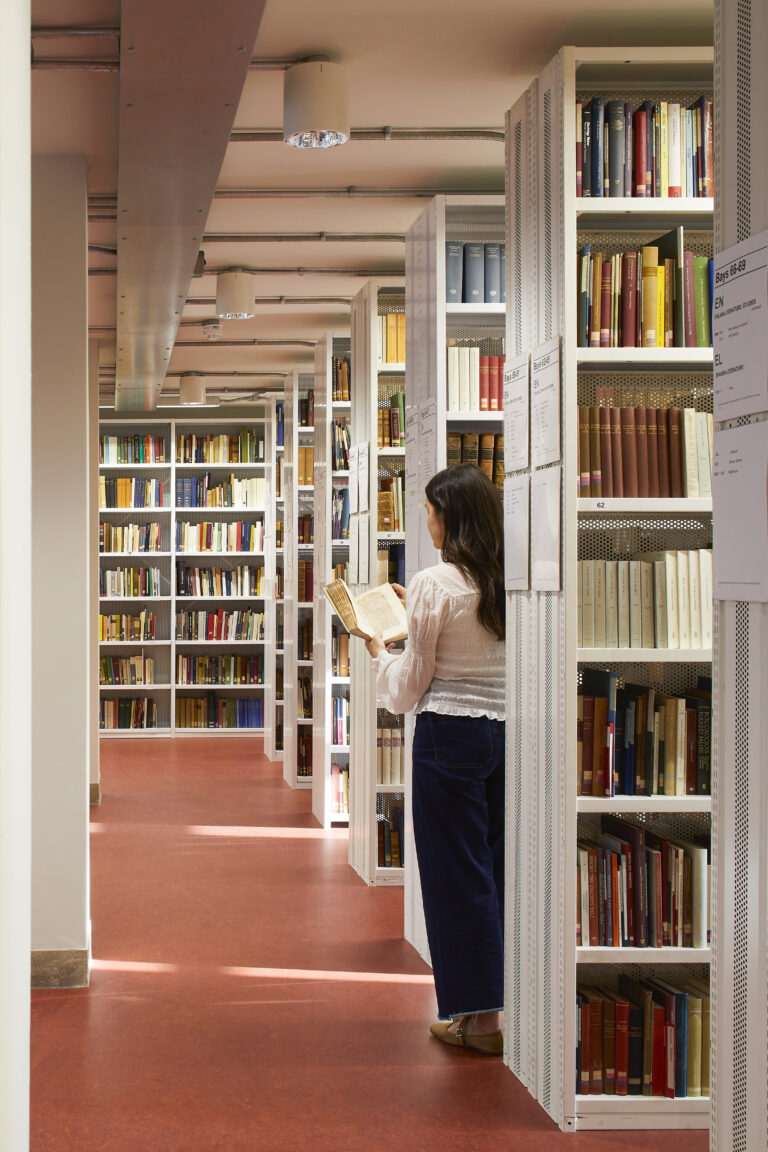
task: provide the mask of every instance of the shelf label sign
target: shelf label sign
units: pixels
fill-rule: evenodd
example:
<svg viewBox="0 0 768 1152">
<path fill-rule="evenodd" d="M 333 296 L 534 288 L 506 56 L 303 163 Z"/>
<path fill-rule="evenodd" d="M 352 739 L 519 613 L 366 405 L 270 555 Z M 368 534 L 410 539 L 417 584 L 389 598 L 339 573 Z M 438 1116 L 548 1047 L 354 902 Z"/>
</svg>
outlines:
<svg viewBox="0 0 768 1152">
<path fill-rule="evenodd" d="M 559 461 L 561 455 L 560 432 L 561 405 L 560 352 L 560 337 L 558 336 L 536 349 L 531 357 L 531 464 L 535 469 Z"/>
<path fill-rule="evenodd" d="M 723 421 L 768 410 L 768 230 L 717 254 L 714 259 L 713 284 L 714 420 Z"/>
<path fill-rule="evenodd" d="M 529 434 L 530 360 L 529 353 L 506 362 L 504 369 L 504 459 L 505 473 L 514 472 L 527 468 L 529 463 Z"/>
</svg>

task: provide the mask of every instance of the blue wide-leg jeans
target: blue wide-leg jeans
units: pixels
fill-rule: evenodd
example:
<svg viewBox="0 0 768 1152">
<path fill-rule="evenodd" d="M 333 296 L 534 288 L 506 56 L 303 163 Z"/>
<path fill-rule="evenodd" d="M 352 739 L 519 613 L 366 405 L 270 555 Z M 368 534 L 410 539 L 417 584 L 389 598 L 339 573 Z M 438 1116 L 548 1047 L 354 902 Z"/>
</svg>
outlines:
<svg viewBox="0 0 768 1152">
<path fill-rule="evenodd" d="M 413 824 L 428 939 L 435 981 L 439 1019 L 446 1020 L 458 1015 L 497 1010 L 503 1007 L 503 949 L 505 786 L 505 723 L 485 717 L 455 717 L 425 711 L 417 716 L 413 746 Z"/>
</svg>

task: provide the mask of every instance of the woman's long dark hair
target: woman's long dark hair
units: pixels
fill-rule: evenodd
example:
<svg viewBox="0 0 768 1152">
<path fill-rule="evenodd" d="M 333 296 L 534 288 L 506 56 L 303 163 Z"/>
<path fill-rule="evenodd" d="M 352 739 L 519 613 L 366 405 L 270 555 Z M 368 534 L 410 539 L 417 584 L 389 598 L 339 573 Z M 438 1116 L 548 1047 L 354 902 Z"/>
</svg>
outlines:
<svg viewBox="0 0 768 1152">
<path fill-rule="evenodd" d="M 426 485 L 425 492 L 430 503 L 442 517 L 445 533 L 441 553 L 443 560 L 458 567 L 480 592 L 478 618 L 483 626 L 500 639 L 505 638 L 505 601 L 503 555 L 503 523 L 500 493 L 485 473 L 474 464 L 457 464 L 438 472 Z"/>
</svg>

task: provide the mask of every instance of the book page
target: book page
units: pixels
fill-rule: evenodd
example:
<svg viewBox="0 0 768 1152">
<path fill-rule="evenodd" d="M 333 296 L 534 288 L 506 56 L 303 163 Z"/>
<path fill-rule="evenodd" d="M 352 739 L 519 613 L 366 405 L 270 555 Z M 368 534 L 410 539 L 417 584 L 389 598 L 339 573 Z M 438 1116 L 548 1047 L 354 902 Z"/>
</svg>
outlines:
<svg viewBox="0 0 768 1152">
<path fill-rule="evenodd" d="M 407 625 L 405 609 L 400 601 L 391 585 L 387 583 L 369 590 L 357 598 L 356 605 L 359 627 L 371 636 L 382 631 L 385 641 L 404 638 L 407 634 Z"/>
<path fill-rule="evenodd" d="M 348 632 L 354 633 L 358 627 L 358 623 L 350 590 L 343 580 L 335 580 L 324 586 L 325 593 Z"/>
</svg>

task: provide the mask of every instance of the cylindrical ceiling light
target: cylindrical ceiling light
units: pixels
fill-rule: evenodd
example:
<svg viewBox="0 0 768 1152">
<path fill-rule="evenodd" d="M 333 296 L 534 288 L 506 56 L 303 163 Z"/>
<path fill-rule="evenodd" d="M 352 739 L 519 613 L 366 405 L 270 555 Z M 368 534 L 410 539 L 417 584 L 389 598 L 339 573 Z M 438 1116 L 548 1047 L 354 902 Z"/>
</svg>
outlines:
<svg viewBox="0 0 768 1152">
<path fill-rule="evenodd" d="M 324 59 L 311 59 L 287 68 L 284 75 L 284 110 L 283 133 L 284 140 L 295 147 L 310 148 L 326 148 L 342 144 L 350 138 L 346 74 L 343 66 Z"/>
<path fill-rule="evenodd" d="M 233 270 L 218 273 L 217 278 L 216 307 L 216 313 L 219 318 L 236 319 L 252 318 L 255 314 L 255 275 L 249 272 Z"/>
<path fill-rule="evenodd" d="M 206 394 L 205 377 L 198 373 L 187 373 L 180 376 L 180 405 L 185 406 L 197 406 L 206 405 Z"/>
</svg>

